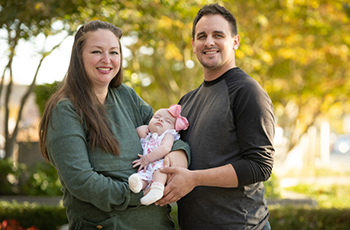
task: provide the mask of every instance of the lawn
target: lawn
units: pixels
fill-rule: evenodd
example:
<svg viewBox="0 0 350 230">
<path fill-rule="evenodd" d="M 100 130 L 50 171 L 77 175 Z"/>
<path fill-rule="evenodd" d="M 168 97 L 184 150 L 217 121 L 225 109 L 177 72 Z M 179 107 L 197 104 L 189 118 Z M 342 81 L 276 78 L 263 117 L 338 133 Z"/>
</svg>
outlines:
<svg viewBox="0 0 350 230">
<path fill-rule="evenodd" d="M 286 190 L 306 195 L 307 196 L 316 200 L 320 208 L 350 208 L 350 184 L 344 184 L 340 185 L 336 184 L 331 185 L 311 184 L 300 184 L 295 186 L 284 188 Z"/>
</svg>

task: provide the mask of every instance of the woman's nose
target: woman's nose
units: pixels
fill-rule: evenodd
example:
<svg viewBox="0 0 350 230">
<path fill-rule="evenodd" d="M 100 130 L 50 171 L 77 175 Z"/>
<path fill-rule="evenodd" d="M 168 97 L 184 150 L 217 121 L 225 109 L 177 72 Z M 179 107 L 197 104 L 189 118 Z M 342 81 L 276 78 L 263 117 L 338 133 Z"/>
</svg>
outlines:
<svg viewBox="0 0 350 230">
<path fill-rule="evenodd" d="M 108 53 L 103 53 L 102 56 L 103 54 L 102 58 L 102 62 L 106 63 L 110 63 L 110 58 Z"/>
</svg>

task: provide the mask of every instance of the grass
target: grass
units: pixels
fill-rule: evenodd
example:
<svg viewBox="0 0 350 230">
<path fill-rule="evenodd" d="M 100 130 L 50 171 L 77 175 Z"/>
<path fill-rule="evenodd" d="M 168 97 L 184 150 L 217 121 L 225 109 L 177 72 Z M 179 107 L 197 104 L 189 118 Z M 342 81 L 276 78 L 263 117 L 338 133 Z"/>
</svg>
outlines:
<svg viewBox="0 0 350 230">
<path fill-rule="evenodd" d="M 331 185 L 309 184 L 300 184 L 295 186 L 284 188 L 286 190 L 302 194 L 314 199 L 317 201 L 320 208 L 350 208 L 350 185 L 336 185 L 338 184 Z"/>
</svg>

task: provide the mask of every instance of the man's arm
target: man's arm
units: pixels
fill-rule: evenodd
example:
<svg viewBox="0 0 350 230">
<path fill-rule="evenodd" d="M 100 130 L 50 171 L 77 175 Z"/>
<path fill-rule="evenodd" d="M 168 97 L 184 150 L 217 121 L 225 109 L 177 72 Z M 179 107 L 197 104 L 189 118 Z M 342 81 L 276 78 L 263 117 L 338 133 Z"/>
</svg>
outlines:
<svg viewBox="0 0 350 230">
<path fill-rule="evenodd" d="M 160 171 L 171 175 L 168 181 L 164 191 L 164 195 L 162 199 L 156 202 L 156 205 L 160 205 L 162 206 L 167 204 L 172 203 L 177 201 L 190 192 L 197 186 L 206 186 L 219 187 L 232 188 L 238 186 L 238 181 L 236 173 L 232 165 L 228 164 L 223 166 L 209 169 L 201 170 L 189 170 L 185 168 L 177 167 L 165 167 Z"/>
</svg>

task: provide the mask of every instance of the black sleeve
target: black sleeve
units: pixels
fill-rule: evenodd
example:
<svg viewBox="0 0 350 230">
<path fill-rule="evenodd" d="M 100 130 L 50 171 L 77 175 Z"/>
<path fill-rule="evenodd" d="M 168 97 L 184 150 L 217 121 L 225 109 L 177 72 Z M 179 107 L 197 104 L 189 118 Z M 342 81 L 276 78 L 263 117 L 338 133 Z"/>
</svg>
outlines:
<svg viewBox="0 0 350 230">
<path fill-rule="evenodd" d="M 234 116 L 235 124 L 237 128 L 237 135 L 242 156 L 242 160 L 232 163 L 237 175 L 239 183 L 239 186 L 243 186 L 266 180 L 270 177 L 273 165 L 273 156 L 275 151 L 273 145 L 273 141 L 275 129 L 275 122 L 273 112 L 273 107 L 270 98 L 257 82 L 252 79 L 244 83 L 244 85 L 234 92 L 235 95 L 231 95 L 229 96 L 235 99 L 232 102 L 232 109 Z"/>
</svg>

